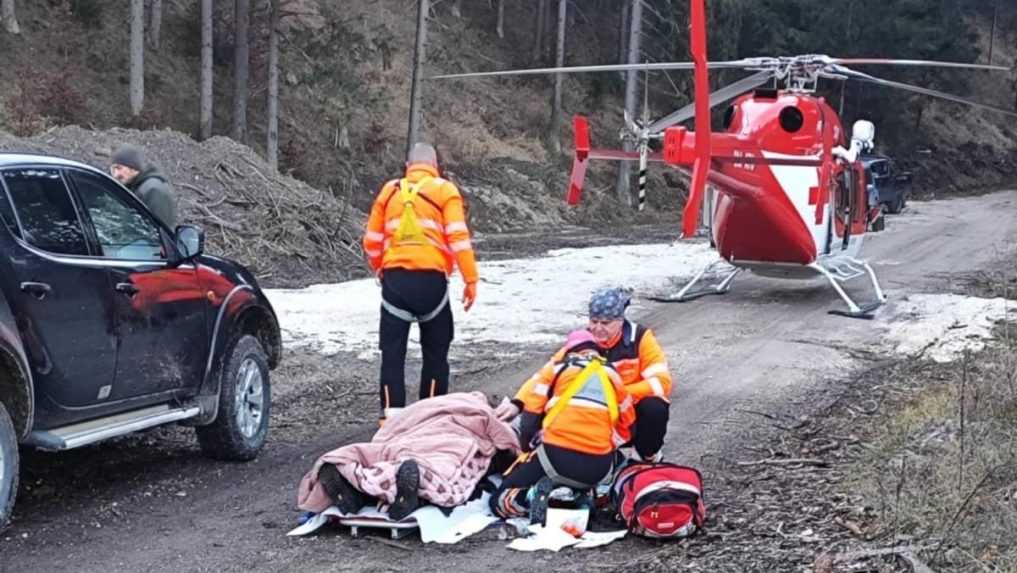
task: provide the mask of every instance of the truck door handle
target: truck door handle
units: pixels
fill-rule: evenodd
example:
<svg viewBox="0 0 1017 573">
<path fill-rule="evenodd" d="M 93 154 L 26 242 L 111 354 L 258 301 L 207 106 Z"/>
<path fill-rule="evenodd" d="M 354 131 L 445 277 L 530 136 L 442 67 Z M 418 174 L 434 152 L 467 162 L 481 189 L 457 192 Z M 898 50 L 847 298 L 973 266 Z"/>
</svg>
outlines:
<svg viewBox="0 0 1017 573">
<path fill-rule="evenodd" d="M 139 288 L 135 285 L 126 281 L 121 283 L 117 283 L 115 287 L 115 291 L 128 295 L 126 296 L 132 297 L 139 292 Z"/>
<path fill-rule="evenodd" d="M 20 289 L 24 292 L 30 294 L 38 300 L 42 300 L 53 291 L 49 284 L 37 282 L 22 282 L 20 285 Z"/>
</svg>

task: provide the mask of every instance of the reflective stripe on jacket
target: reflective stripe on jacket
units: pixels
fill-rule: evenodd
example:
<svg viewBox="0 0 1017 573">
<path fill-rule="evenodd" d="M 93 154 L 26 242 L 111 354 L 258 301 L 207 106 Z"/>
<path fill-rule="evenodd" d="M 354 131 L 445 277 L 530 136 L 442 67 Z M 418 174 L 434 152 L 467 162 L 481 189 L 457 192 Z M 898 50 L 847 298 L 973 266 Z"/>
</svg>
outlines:
<svg viewBox="0 0 1017 573">
<path fill-rule="evenodd" d="M 612 422 L 608 399 L 599 376 L 590 376 L 581 382 L 582 386 L 571 398 L 553 421 L 543 431 L 543 443 L 591 454 L 602 455 L 613 451 L 631 438 L 630 427 L 635 418 L 633 403 L 617 373 L 610 366 L 605 368 L 618 410 L 618 419 Z M 522 404 L 525 413 L 542 416 L 551 411 L 576 380 L 588 362 L 584 361 L 563 361 L 565 353 L 564 348 L 536 374 L 525 383 L 514 398 Z"/>
<path fill-rule="evenodd" d="M 650 329 L 626 320 L 618 337 L 608 346 L 607 359 L 620 376 L 628 393 L 636 403 L 646 397 L 657 397 L 669 402 L 672 389 L 672 379 L 668 366 L 666 355 Z"/>
<path fill-rule="evenodd" d="M 415 164 L 408 167 L 405 179 L 409 185 L 419 185 L 417 196 L 412 205 L 418 223 L 422 229 L 426 240 L 426 244 L 394 244 L 393 235 L 399 225 L 404 206 L 399 199 L 400 180 L 389 181 L 381 189 L 372 207 L 363 241 L 363 247 L 371 268 L 377 273 L 388 268 L 401 268 L 411 270 L 437 270 L 450 275 L 457 264 L 466 283 L 476 282 L 478 278 L 475 257 L 465 219 L 462 196 L 454 184 L 439 177 L 436 169 L 428 165 Z"/>
</svg>

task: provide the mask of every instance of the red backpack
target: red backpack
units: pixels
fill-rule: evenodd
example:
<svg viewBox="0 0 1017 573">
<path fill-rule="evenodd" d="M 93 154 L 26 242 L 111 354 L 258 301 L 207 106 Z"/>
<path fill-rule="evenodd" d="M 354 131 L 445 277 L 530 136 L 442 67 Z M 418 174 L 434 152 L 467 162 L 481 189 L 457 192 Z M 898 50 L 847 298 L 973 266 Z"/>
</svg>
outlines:
<svg viewBox="0 0 1017 573">
<path fill-rule="evenodd" d="M 653 538 L 681 538 L 690 536 L 703 527 L 705 516 L 705 507 L 702 494 L 702 480 L 700 472 L 694 468 L 667 463 L 635 463 L 622 469 L 615 478 L 611 491 L 612 499 L 619 515 L 630 531 L 638 535 Z"/>
</svg>

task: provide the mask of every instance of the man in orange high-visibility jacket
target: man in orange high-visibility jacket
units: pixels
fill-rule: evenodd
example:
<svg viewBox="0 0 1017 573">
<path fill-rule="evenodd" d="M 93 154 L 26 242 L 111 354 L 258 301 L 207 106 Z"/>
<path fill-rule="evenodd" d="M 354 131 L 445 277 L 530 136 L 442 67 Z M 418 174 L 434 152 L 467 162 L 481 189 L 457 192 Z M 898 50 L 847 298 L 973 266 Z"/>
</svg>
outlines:
<svg viewBox="0 0 1017 573">
<path fill-rule="evenodd" d="M 632 398 L 635 404 L 636 419 L 632 430 L 632 445 L 640 459 L 646 461 L 659 461 L 668 423 L 672 380 L 665 354 L 651 329 L 626 319 L 624 314 L 631 297 L 625 290 L 618 288 L 606 288 L 594 292 L 589 302 L 588 328 L 601 346 L 606 349 L 606 358 L 622 378 L 627 392 Z"/>
<path fill-rule="evenodd" d="M 464 309 L 468 311 L 475 301 L 478 276 L 476 262 L 464 213 L 462 196 L 454 184 L 440 177 L 435 149 L 430 144 L 416 143 L 409 154 L 404 178 L 390 181 L 383 186 L 374 203 L 369 218 L 363 244 L 370 266 L 381 279 L 382 301 L 379 338 L 382 355 L 380 396 L 383 419 L 406 404 L 404 370 L 410 324 L 419 323 L 423 362 L 419 393 L 420 399 L 447 394 L 449 381 L 448 351 L 454 335 L 453 318 L 448 295 L 448 278 L 457 264 L 465 284 Z"/>
</svg>

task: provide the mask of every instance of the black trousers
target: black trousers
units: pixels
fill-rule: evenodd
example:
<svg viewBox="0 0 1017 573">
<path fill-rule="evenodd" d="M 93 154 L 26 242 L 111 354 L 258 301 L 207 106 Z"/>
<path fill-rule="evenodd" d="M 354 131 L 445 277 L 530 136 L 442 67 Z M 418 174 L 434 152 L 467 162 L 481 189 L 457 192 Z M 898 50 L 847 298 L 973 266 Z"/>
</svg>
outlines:
<svg viewBox="0 0 1017 573">
<path fill-rule="evenodd" d="M 493 513 L 504 518 L 521 516 L 528 508 L 527 493 L 530 487 L 547 475 L 536 453 L 532 452 L 523 457 L 505 473 L 502 483 L 491 497 L 489 503 Z M 551 464 L 559 474 L 577 482 L 590 484 L 591 489 L 611 471 L 615 457 L 613 452 L 602 455 L 589 454 L 545 444 L 544 448 Z"/>
<path fill-rule="evenodd" d="M 633 428 L 633 436 L 630 443 L 639 455 L 644 459 L 650 458 L 662 449 L 669 418 L 669 408 L 670 404 L 662 399 L 654 397 L 641 399 L 635 407 L 636 418 Z"/>
<path fill-rule="evenodd" d="M 422 316 L 431 313 L 445 297 L 448 287 L 447 277 L 444 273 L 436 271 L 414 271 L 402 269 L 385 269 L 382 280 L 382 298 L 391 305 L 417 316 Z M 431 320 L 419 324 L 422 361 L 419 395 L 421 399 L 446 394 L 448 390 L 449 374 L 448 351 L 454 336 L 453 319 L 450 302 Z M 411 323 L 395 316 L 382 307 L 379 327 L 380 349 L 382 354 L 380 399 L 383 418 L 385 408 L 406 406 L 405 377 L 405 360 Z"/>
</svg>

